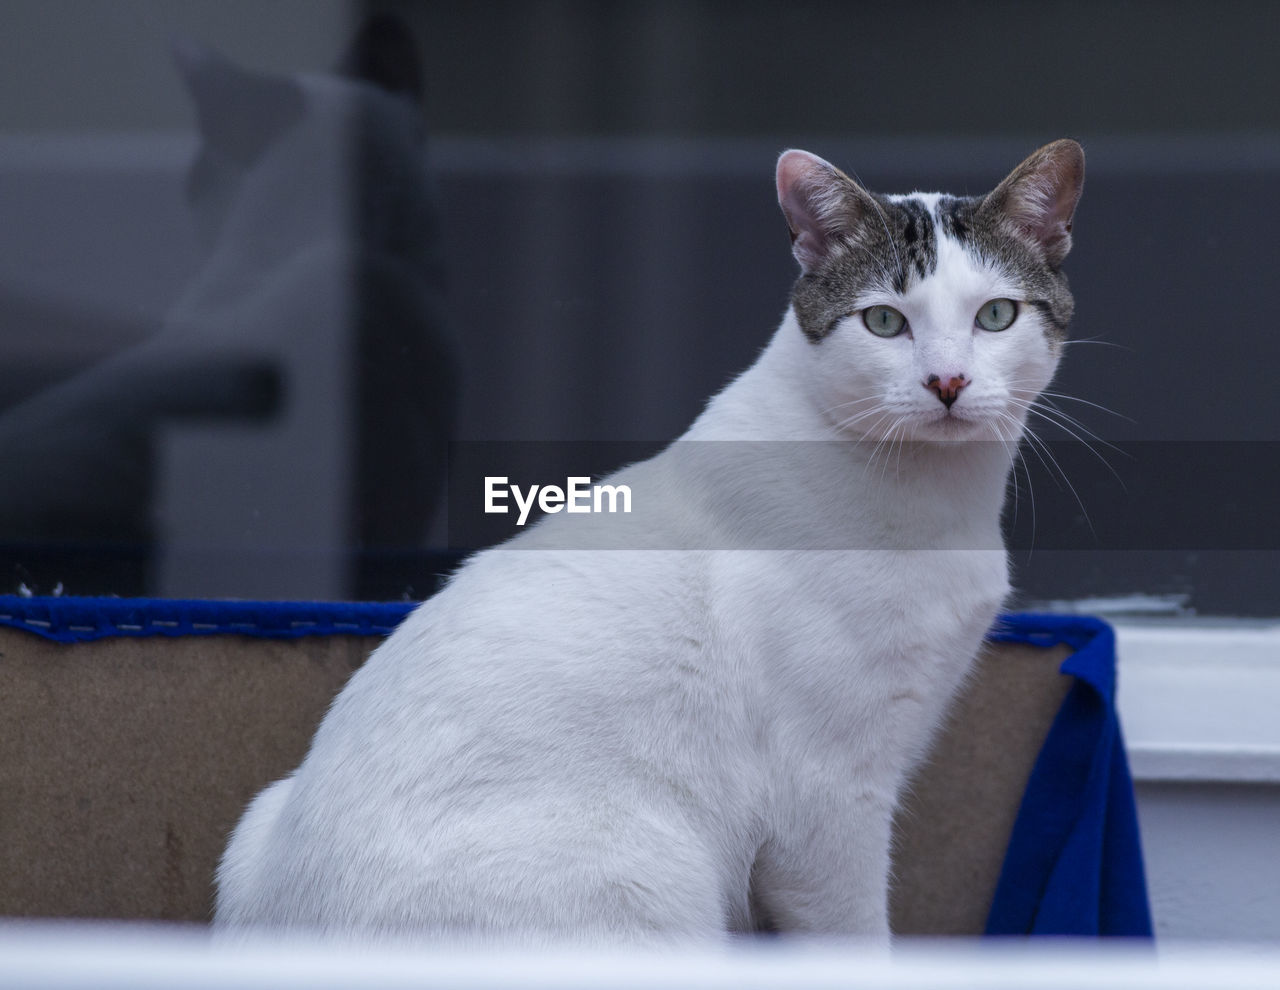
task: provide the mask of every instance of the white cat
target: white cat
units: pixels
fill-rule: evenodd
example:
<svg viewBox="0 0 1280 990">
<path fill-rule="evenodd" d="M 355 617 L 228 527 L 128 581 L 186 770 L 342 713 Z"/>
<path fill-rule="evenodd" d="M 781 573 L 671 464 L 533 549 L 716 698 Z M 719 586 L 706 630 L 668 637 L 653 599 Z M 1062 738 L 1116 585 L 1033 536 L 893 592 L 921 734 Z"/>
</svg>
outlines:
<svg viewBox="0 0 1280 990">
<path fill-rule="evenodd" d="M 353 936 L 467 937 L 524 943 L 682 940 L 764 928 L 795 933 L 887 934 L 891 820 L 902 784 L 921 756 L 1009 589 L 998 518 L 1027 407 L 1053 376 L 1072 303 L 1061 268 L 1085 165 L 1079 145 L 1062 140 L 1037 151 L 987 197 L 873 196 L 827 162 L 797 150 L 779 159 L 777 188 L 802 271 L 782 325 L 757 362 L 711 402 L 679 444 L 611 480 L 632 485 L 635 516 L 553 515 L 505 545 L 479 554 L 380 647 L 336 699 L 299 770 L 258 795 L 236 830 L 219 869 L 215 924 L 224 928 L 263 925 Z"/>
</svg>

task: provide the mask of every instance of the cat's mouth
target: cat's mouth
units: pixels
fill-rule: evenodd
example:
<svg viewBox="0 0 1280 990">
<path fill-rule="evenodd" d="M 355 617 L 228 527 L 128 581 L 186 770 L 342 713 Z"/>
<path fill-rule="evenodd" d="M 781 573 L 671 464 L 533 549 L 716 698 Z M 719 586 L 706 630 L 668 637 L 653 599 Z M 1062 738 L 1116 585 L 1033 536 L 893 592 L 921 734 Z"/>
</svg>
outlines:
<svg viewBox="0 0 1280 990">
<path fill-rule="evenodd" d="M 950 441 L 971 439 L 984 431 L 985 427 L 983 421 L 953 407 L 930 417 L 923 423 L 921 432 L 929 435 L 930 439 Z"/>
</svg>

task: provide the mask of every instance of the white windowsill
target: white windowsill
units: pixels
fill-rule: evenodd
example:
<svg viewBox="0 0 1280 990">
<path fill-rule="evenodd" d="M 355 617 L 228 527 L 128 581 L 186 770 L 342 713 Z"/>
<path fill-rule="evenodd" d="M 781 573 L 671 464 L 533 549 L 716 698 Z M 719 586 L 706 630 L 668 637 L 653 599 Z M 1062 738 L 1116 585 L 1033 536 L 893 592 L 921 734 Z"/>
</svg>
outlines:
<svg viewBox="0 0 1280 990">
<path fill-rule="evenodd" d="M 822 940 L 614 950 L 518 950 L 476 946 L 367 945 L 257 937 L 217 942 L 201 930 L 154 924 L 96 924 L 8 922 L 0 925 L 0 967 L 8 985 L 76 990 L 109 986 L 155 988 L 180 986 L 194 990 L 333 988 L 488 990 L 533 986 L 586 990 L 638 990 L 649 987 L 821 990 L 851 987 L 910 990 L 1078 990 L 1201 990 L 1206 987 L 1273 990 L 1280 956 L 1273 947 L 1245 944 L 1101 943 L 1084 940 L 999 941 L 970 939 L 898 940 L 894 949 L 855 940 Z"/>
<path fill-rule="evenodd" d="M 1134 780 L 1156 782 L 1280 783 L 1280 623 L 1161 619 L 1157 620 L 1116 620 L 1119 688 L 1117 702 Z"/>
</svg>

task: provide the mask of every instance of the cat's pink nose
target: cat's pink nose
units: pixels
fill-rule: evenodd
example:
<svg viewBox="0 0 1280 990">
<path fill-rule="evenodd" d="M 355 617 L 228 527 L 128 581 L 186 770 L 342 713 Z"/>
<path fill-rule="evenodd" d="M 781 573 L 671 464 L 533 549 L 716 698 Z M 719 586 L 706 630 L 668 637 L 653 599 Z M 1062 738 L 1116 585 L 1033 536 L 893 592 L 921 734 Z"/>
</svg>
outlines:
<svg viewBox="0 0 1280 990">
<path fill-rule="evenodd" d="M 935 393 L 941 402 L 949 409 L 957 399 L 960 391 L 971 382 L 965 375 L 950 375 L 943 377 L 931 374 L 923 384 L 926 388 Z"/>
</svg>

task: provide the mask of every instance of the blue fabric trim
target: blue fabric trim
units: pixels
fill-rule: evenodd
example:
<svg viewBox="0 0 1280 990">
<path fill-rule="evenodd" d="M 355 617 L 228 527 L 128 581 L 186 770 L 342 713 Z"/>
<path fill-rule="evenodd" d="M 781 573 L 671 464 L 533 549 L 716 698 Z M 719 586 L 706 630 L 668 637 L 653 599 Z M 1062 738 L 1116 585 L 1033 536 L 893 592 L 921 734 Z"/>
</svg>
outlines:
<svg viewBox="0 0 1280 990">
<path fill-rule="evenodd" d="M 1108 624 L 1090 617 L 1040 615 L 1005 615 L 991 634 L 991 639 L 1049 646 L 1063 643 L 1075 650 L 1059 668 L 1076 679 L 1050 729 L 1027 784 L 1011 837 L 987 922 L 987 935 L 1059 935 L 1151 937 L 1153 933 L 1133 789 L 1115 704 L 1115 634 Z"/>
<path fill-rule="evenodd" d="M 270 638 L 296 638 L 312 635 L 388 635 L 418 603 L 267 602 L 69 597 L 34 597 L 0 596 L 0 625 L 21 629 L 64 643 L 82 642 L 111 637 L 190 636 L 233 634 Z"/>
<path fill-rule="evenodd" d="M 1012 613 L 1001 617 L 988 636 L 990 640 L 1048 647 L 1064 643 L 1074 650 L 1059 668 L 1076 679 L 1049 732 L 1030 777 L 1013 830 L 985 930 L 990 935 L 1151 936 L 1152 929 L 1132 784 L 1115 707 L 1115 637 L 1110 625 L 1091 617 Z M 182 636 L 232 634 L 276 638 L 339 634 L 384 635 L 392 631 L 418 603 L 262 602 L 0 596 L 0 623 L 67 644 L 121 636 Z"/>
</svg>

